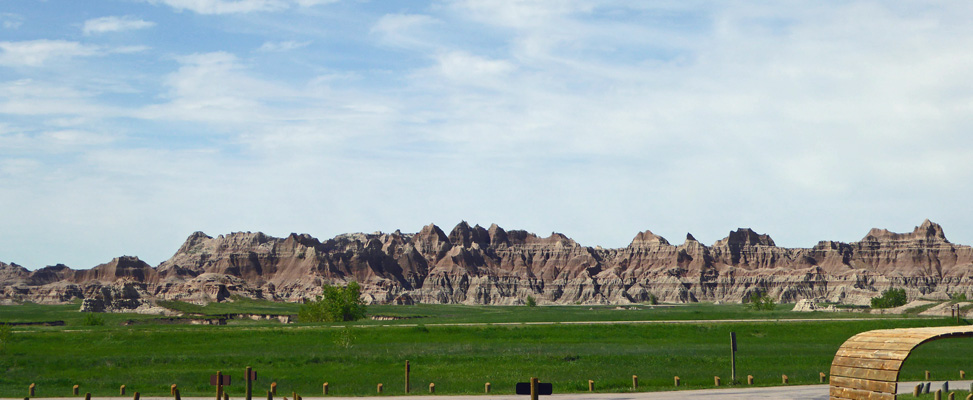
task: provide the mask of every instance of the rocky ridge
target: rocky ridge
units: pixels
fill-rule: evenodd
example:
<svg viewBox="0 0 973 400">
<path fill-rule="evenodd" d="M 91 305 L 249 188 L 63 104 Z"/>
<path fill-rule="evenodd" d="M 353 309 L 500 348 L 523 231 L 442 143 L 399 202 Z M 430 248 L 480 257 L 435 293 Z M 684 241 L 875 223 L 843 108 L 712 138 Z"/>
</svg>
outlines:
<svg viewBox="0 0 973 400">
<path fill-rule="evenodd" d="M 193 233 L 170 259 L 153 268 L 136 257 L 120 257 L 87 270 L 74 270 L 61 264 L 30 271 L 17 265 L 0 263 L 0 299 L 5 302 L 63 303 L 82 298 L 94 309 L 138 308 L 149 309 L 154 299 L 181 300 L 199 303 L 225 300 L 234 296 L 295 302 L 321 293 L 321 285 L 359 281 L 368 303 L 399 303 L 521 304 L 530 295 L 541 304 L 623 304 L 648 301 L 652 296 L 664 302 L 742 302 L 755 292 L 766 292 L 780 302 L 795 302 L 804 299 L 866 305 L 870 299 L 889 287 L 905 288 L 910 298 L 945 297 L 953 293 L 973 294 L 973 247 L 949 243 L 940 226 L 927 220 L 910 233 L 895 233 L 873 228 L 861 241 L 850 243 L 823 241 L 811 248 L 778 248 L 770 236 L 741 228 L 708 247 L 690 235 L 678 246 L 649 231 L 639 232 L 627 247 L 616 249 L 588 248 L 557 232 L 544 238 L 521 230 L 505 230 L 494 224 L 488 228 L 462 222 L 447 233 L 432 223 L 416 233 L 352 233 L 321 241 L 304 233 L 278 238 L 259 233 L 243 232 L 212 237 L 200 232 Z"/>
</svg>

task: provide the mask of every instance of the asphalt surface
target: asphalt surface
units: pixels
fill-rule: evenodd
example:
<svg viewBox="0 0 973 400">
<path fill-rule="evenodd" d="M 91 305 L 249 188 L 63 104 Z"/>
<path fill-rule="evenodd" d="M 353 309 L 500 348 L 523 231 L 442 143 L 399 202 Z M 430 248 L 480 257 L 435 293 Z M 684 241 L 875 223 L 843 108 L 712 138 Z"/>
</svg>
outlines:
<svg viewBox="0 0 973 400">
<path fill-rule="evenodd" d="M 747 388 L 730 388 L 630 393 L 589 393 L 557 394 L 549 396 L 541 396 L 541 400 L 580 400 L 584 399 L 607 400 L 652 400 L 675 399 L 716 399 L 739 400 L 771 399 L 784 400 L 828 400 L 829 385 L 794 385 L 786 386 Z M 397 400 L 484 400 L 493 399 L 516 400 L 526 400 L 530 396 L 516 395 L 463 395 L 459 396 L 441 395 L 412 395 L 406 396 L 357 397 L 302 397 L 303 400 L 360 400 L 374 398 Z M 953 390 L 969 390 L 973 380 L 949 381 L 949 388 Z M 911 394 L 914 388 L 920 382 L 899 382 L 898 394 Z M 131 400 L 132 396 L 122 397 L 95 397 L 91 400 Z M 172 397 L 155 397 L 143 396 L 139 400 L 173 400 Z M 944 381 L 933 381 L 930 388 L 933 392 L 942 387 Z M 212 397 L 183 397 L 182 400 L 216 400 Z M 31 400 L 54 400 L 77 399 L 78 398 L 31 398 Z M 284 400 L 286 396 L 276 396 L 274 400 Z M 254 396 L 254 400 L 264 400 L 262 396 Z M 1 400 L 23 400 L 18 398 Z M 239 398 L 230 398 L 234 400 L 243 400 Z"/>
</svg>

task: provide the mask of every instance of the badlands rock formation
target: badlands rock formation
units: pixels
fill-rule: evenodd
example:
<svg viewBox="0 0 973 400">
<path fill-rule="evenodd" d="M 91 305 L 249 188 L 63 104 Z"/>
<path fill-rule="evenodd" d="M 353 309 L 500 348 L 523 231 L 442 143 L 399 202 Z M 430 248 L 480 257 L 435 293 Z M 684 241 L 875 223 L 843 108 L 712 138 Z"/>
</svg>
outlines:
<svg viewBox="0 0 973 400">
<path fill-rule="evenodd" d="M 414 303 L 519 304 L 530 294 L 541 304 L 622 304 L 648 301 L 652 294 L 664 302 L 745 301 L 753 292 L 765 291 L 782 303 L 808 299 L 863 305 L 887 287 L 905 288 L 910 297 L 945 297 L 950 293 L 964 293 L 973 298 L 973 248 L 948 242 L 940 226 L 927 220 L 912 232 L 901 234 L 873 228 L 859 243 L 823 241 L 811 248 L 780 248 L 769 236 L 740 228 L 709 247 L 689 236 L 677 246 L 648 231 L 637 234 L 628 247 L 616 249 L 587 248 L 558 232 L 544 238 L 521 230 L 505 230 L 495 225 L 485 228 L 461 222 L 448 233 L 431 224 L 414 233 L 344 234 L 323 242 L 306 234 L 277 238 L 260 233 L 235 233 L 211 237 L 201 232 L 193 233 L 171 258 L 154 268 L 134 257 L 121 257 L 88 270 L 74 270 L 60 264 L 32 271 L 16 265 L 0 263 L 0 298 L 7 302 L 60 303 L 87 298 L 93 307 L 144 307 L 149 299 L 176 299 L 199 303 L 222 301 L 234 295 L 282 301 L 298 301 L 321 293 L 321 284 L 359 281 L 368 302 L 409 304 Z"/>
</svg>

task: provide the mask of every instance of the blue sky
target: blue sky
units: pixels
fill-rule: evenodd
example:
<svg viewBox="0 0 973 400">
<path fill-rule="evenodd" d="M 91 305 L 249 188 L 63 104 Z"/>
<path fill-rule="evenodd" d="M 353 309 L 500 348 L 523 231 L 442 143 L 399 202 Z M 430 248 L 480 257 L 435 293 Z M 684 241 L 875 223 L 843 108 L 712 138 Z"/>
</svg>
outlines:
<svg viewBox="0 0 973 400">
<path fill-rule="evenodd" d="M 769 234 L 783 247 L 811 247 L 819 240 L 858 241 L 872 226 L 907 232 L 927 218 L 942 224 L 952 242 L 973 243 L 970 212 L 973 138 L 968 132 L 973 118 L 973 5 L 967 2 L 771 2 L 485 1 L 380 2 L 339 0 L 124 0 L 88 1 L 4 1 L 0 19 L 0 261 L 36 268 L 57 263 L 86 269 L 120 255 L 137 255 L 154 265 L 168 258 L 193 230 L 215 235 L 238 231 L 261 231 L 280 237 L 296 231 L 325 239 L 344 232 L 415 231 L 433 221 L 448 231 L 460 220 L 546 234 L 557 230 L 589 246 L 623 247 L 639 232 L 648 229 L 680 244 L 688 231 L 708 245 L 741 226 Z"/>
</svg>

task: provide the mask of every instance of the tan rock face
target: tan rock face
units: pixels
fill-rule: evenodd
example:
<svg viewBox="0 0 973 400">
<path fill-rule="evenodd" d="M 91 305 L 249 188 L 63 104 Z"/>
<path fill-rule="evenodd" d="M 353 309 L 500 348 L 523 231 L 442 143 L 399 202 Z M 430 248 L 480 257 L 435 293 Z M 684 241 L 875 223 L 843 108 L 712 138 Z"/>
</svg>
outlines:
<svg viewBox="0 0 973 400">
<path fill-rule="evenodd" d="M 447 234 L 432 223 L 414 234 L 402 233 L 343 234 L 323 242 L 306 234 L 277 238 L 250 232 L 211 237 L 201 232 L 193 233 L 170 259 L 153 268 L 134 257 L 121 257 L 88 270 L 73 270 L 61 264 L 31 272 L 17 265 L 0 263 L 0 300 L 56 303 L 105 294 L 102 288 L 127 283 L 137 284 L 142 299 L 176 299 L 200 303 L 229 300 L 234 296 L 294 302 L 320 294 L 322 283 L 360 282 L 367 301 L 378 303 L 520 304 L 531 295 L 541 304 L 622 304 L 648 301 L 652 295 L 664 302 L 722 301 L 740 303 L 756 292 L 766 292 L 783 303 L 808 299 L 864 304 L 888 287 L 904 287 L 911 298 L 961 292 L 973 297 L 973 248 L 948 242 L 940 226 L 927 220 L 910 234 L 873 229 L 859 243 L 821 242 L 809 249 L 778 248 L 769 236 L 740 228 L 709 247 L 689 236 L 678 246 L 649 231 L 638 233 L 628 247 L 617 249 L 588 248 L 557 232 L 544 238 L 521 230 L 507 231 L 496 225 L 486 228 L 460 223 Z"/>
</svg>

